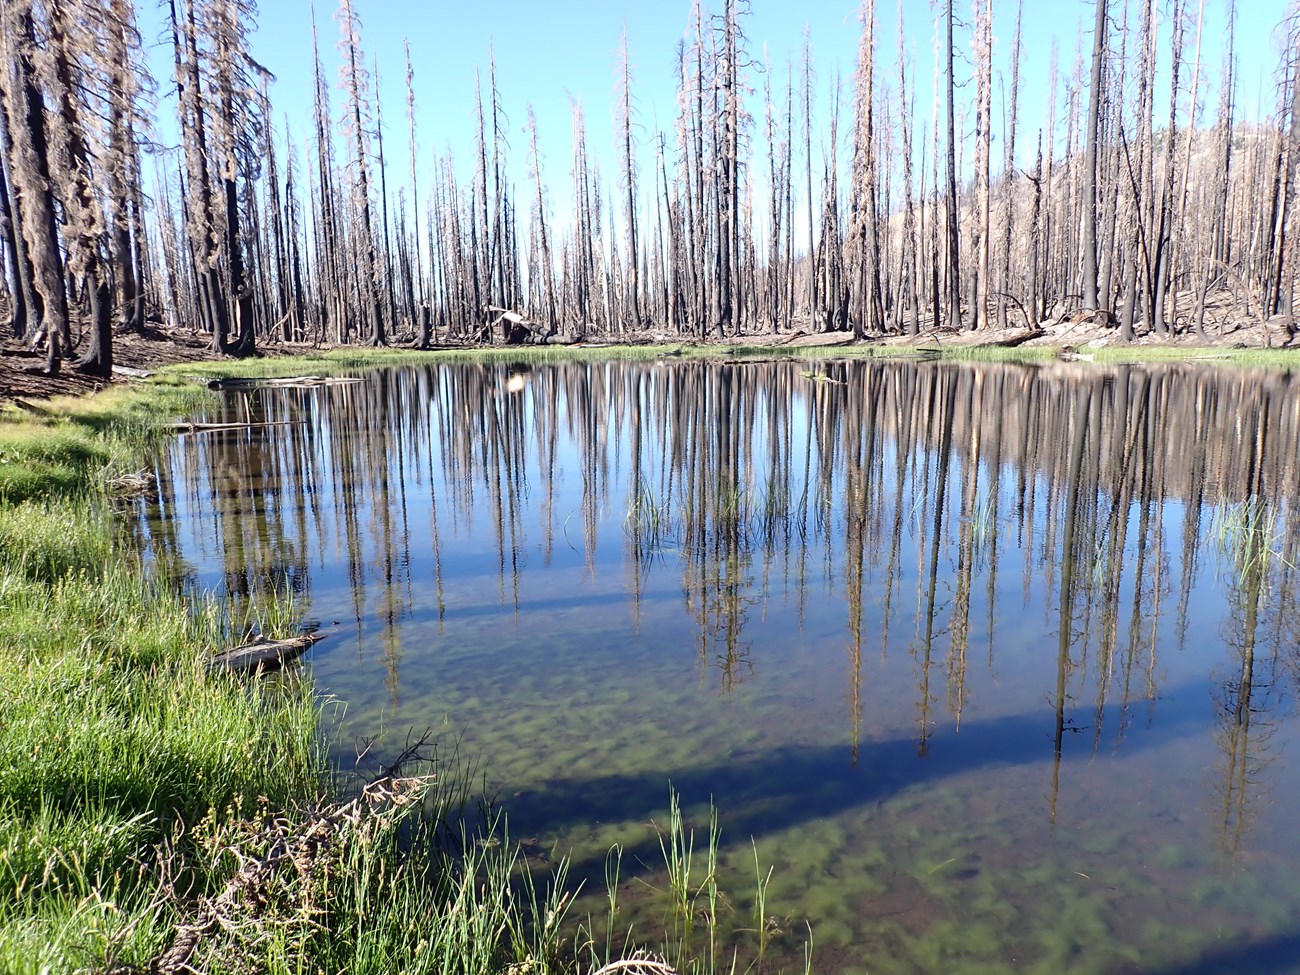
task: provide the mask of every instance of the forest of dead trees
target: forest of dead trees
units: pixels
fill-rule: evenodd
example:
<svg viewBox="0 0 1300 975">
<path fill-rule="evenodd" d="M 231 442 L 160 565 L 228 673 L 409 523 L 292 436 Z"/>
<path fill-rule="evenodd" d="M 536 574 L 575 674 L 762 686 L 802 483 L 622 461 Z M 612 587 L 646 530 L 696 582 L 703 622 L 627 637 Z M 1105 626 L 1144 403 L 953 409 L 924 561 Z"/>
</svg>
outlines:
<svg viewBox="0 0 1300 975">
<path fill-rule="evenodd" d="M 544 172 L 534 115 L 527 113 L 526 181 L 514 182 L 494 61 L 477 84 L 475 143 L 428 159 L 418 152 L 416 78 L 405 51 L 406 119 L 382 124 L 377 79 L 352 0 L 338 0 L 339 81 L 328 79 L 316 30 L 312 131 L 295 134 L 273 124 L 272 71 L 252 57 L 253 0 L 167 0 L 161 4 L 171 75 L 152 77 L 133 0 L 6 0 L 0 7 L 0 304 L 8 337 L 43 349 L 47 369 L 109 374 L 114 334 L 162 325 L 207 335 L 215 352 L 247 356 L 262 342 L 407 343 L 488 339 L 502 310 L 529 320 L 534 337 L 658 331 L 705 338 L 800 329 L 868 335 L 1023 325 L 1082 311 L 1123 335 L 1206 332 L 1208 299 L 1248 320 L 1290 316 L 1298 264 L 1297 165 L 1300 154 L 1300 23 L 1288 21 L 1267 122 L 1239 121 L 1233 7 L 1214 52 L 1204 36 L 1204 0 L 1096 0 L 1093 26 L 1064 65 L 1054 52 L 1048 78 L 1020 76 L 1022 0 L 976 0 L 970 10 L 937 0 L 932 106 L 917 105 L 911 38 L 879 36 L 874 0 L 861 0 L 858 60 L 852 79 L 819 77 L 809 41 L 783 66 L 760 63 L 746 38 L 747 0 L 720 0 L 720 11 L 695 5 L 675 56 L 676 118 L 661 132 L 638 123 L 625 37 L 614 102 L 617 174 L 608 179 L 592 159 L 582 104 L 572 107 L 572 161 Z M 556 222 L 548 202 L 560 169 L 568 168 L 573 218 Z M 1020 119 L 1018 96 L 1027 83 L 1046 89 L 1047 118 Z M 164 147 L 154 129 L 166 112 L 180 145 Z M 1008 70 L 993 70 L 994 20 L 1007 53 Z"/>
</svg>

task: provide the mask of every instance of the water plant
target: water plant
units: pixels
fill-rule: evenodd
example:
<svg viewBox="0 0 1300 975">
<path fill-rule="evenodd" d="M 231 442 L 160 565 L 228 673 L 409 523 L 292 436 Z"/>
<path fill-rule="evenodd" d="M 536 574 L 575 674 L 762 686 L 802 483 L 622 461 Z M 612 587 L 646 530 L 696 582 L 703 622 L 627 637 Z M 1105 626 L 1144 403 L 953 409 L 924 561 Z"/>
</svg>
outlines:
<svg viewBox="0 0 1300 975">
<path fill-rule="evenodd" d="M 642 863 L 642 872 L 631 879 L 638 891 L 638 906 L 628 909 L 620 899 L 625 856 L 622 847 L 612 847 L 605 861 L 604 885 L 605 911 L 599 920 L 589 914 L 579 925 L 576 939 L 577 959 L 589 972 L 609 968 L 622 959 L 656 960 L 666 967 L 654 970 L 685 975 L 712 975 L 762 972 L 780 925 L 768 912 L 767 893 L 774 870 L 764 870 L 752 840 L 754 891 L 727 893 L 722 882 L 722 833 L 716 806 L 709 802 L 707 833 L 697 845 L 695 832 L 683 812 L 680 793 L 670 785 L 667 822 L 656 827 L 660 861 L 657 865 Z M 742 925 L 736 904 L 743 897 L 753 897 L 753 927 Z M 800 947 L 806 972 L 811 970 L 811 931 Z M 646 907 L 647 893 L 654 909 Z M 627 920 L 630 913 L 641 923 Z"/>
<path fill-rule="evenodd" d="M 671 529 L 671 505 L 668 500 L 660 501 L 648 487 L 629 492 L 624 527 L 636 550 L 649 556 L 660 553 L 669 540 Z"/>
<path fill-rule="evenodd" d="M 1295 569 L 1283 555 L 1282 520 L 1276 505 L 1260 499 L 1242 502 L 1224 502 L 1215 506 L 1211 515 L 1209 534 L 1220 556 L 1229 562 L 1236 580 L 1240 581 L 1253 574 L 1263 574 L 1275 560 Z"/>
<path fill-rule="evenodd" d="M 972 556 L 976 564 L 981 567 L 985 566 L 995 543 L 997 527 L 995 516 L 997 500 L 994 487 L 984 492 L 984 497 L 976 499 L 973 509 L 969 516 L 971 536 Z"/>
</svg>

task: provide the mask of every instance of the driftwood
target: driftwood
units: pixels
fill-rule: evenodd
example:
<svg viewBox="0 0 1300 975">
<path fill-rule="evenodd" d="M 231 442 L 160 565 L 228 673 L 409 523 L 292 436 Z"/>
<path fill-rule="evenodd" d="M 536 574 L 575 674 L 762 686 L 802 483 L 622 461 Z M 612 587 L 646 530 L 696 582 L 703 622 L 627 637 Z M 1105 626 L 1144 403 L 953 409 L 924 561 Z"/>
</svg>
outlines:
<svg viewBox="0 0 1300 975">
<path fill-rule="evenodd" d="M 237 931 L 254 940 L 266 936 L 270 927 L 286 923 L 266 909 L 269 902 L 285 894 L 292 898 L 292 916 L 311 926 L 322 909 L 312 892 L 325 886 L 325 876 L 339 869 L 339 857 L 348 844 L 394 824 L 420 810 L 436 778 L 433 772 L 403 777 L 403 765 L 425 760 L 422 752 L 428 740 L 421 738 L 356 795 L 318 808 L 269 818 L 265 825 L 234 833 L 226 850 L 238 860 L 240 867 L 216 895 L 199 897 L 197 905 L 177 926 L 172 940 L 146 968 L 116 966 L 103 975 L 191 975 L 198 970 L 192 964 L 207 942 L 229 945 L 223 936 Z M 164 888 L 178 901 L 175 880 L 169 876 Z"/>
<path fill-rule="evenodd" d="M 1033 339 L 1039 338 L 1046 334 L 1043 329 L 1029 329 L 1018 334 L 1003 338 L 993 339 L 979 344 L 983 345 L 999 347 L 1015 347 Z"/>
<path fill-rule="evenodd" d="M 642 952 L 638 952 L 629 958 L 612 961 L 595 971 L 591 975 L 677 975 L 676 970 L 665 961 Z"/>
<path fill-rule="evenodd" d="M 164 428 L 178 434 L 211 432 L 261 428 L 292 425 L 304 422 L 300 421 L 233 422 L 213 422 L 205 423 L 181 421 Z"/>
<path fill-rule="evenodd" d="M 114 364 L 112 367 L 112 374 L 135 379 L 143 379 L 151 377 L 154 373 L 148 370 Z"/>
<path fill-rule="evenodd" d="M 209 389 L 219 391 L 264 388 L 306 388 L 364 382 L 361 377 L 332 377 L 310 375 L 297 377 L 265 378 L 227 377 L 211 380 L 207 385 Z"/>
<path fill-rule="evenodd" d="M 249 643 L 220 652 L 208 663 L 209 672 L 241 673 L 275 671 L 302 656 L 311 646 L 325 638 L 326 634 L 311 633 L 280 640 L 271 640 L 261 637 Z"/>
<path fill-rule="evenodd" d="M 157 477 L 147 469 L 142 469 L 134 473 L 125 473 L 106 480 L 106 486 L 113 497 L 121 499 L 140 497 L 157 497 Z"/>
</svg>

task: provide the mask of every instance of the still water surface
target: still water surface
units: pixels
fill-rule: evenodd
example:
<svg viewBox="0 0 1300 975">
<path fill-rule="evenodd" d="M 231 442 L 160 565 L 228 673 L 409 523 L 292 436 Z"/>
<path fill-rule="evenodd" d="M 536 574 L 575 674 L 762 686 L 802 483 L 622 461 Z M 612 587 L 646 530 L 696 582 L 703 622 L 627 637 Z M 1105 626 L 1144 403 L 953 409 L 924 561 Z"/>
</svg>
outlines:
<svg viewBox="0 0 1300 975">
<path fill-rule="evenodd" d="M 692 825 L 707 830 L 709 800 L 717 807 L 736 927 L 751 924 L 754 849 L 773 874 L 768 896 L 778 952 L 797 960 L 810 923 L 818 972 L 1300 972 L 1300 775 L 1295 771 L 1300 654 L 1297 600 L 1300 392 L 1290 374 L 1183 366 L 1086 368 L 895 361 L 445 364 L 380 370 L 351 385 L 231 393 L 218 417 L 289 421 L 281 425 L 176 439 L 160 463 L 161 499 L 139 526 L 157 561 L 191 584 L 243 596 L 289 587 L 304 618 L 331 633 L 307 663 L 321 694 L 338 698 L 338 760 L 349 761 L 358 741 L 385 733 L 381 751 L 429 728 L 479 763 L 534 864 L 573 851 L 576 875 L 599 882 L 610 845 L 623 844 L 627 896 L 653 885 L 671 782 Z"/>
</svg>

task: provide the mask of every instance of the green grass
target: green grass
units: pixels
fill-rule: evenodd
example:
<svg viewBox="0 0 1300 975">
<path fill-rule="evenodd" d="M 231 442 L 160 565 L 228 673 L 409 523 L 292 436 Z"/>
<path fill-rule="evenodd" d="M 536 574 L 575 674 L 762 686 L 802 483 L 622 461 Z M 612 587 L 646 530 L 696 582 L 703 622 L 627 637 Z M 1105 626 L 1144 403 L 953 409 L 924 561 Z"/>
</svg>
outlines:
<svg viewBox="0 0 1300 975">
<path fill-rule="evenodd" d="M 665 346 L 635 345 L 609 345 L 595 347 L 573 346 L 506 346 L 459 350 L 419 350 L 408 348 L 366 348 L 342 347 L 300 356 L 188 363 L 163 367 L 157 375 L 172 382 L 189 378 L 206 380 L 225 377 L 266 378 L 308 375 L 336 375 L 366 368 L 416 364 L 487 362 L 543 363 L 547 362 L 653 359 L 663 355 Z M 686 347 L 682 354 L 712 354 L 722 351 L 722 347 Z"/>
<path fill-rule="evenodd" d="M 153 947 L 158 912 L 159 842 L 179 842 L 185 827 L 218 810 L 232 810 L 264 796 L 284 805 L 318 791 L 324 782 L 316 700 L 303 681 L 247 686 L 208 676 L 205 659 L 224 637 L 226 613 L 215 602 L 194 606 L 150 582 L 137 562 L 117 548 L 105 504 L 76 497 L 0 506 L 0 712 L 0 947 L 0 971 L 67 971 L 105 963 L 118 947 Z"/>
<path fill-rule="evenodd" d="M 1287 367 L 1293 368 L 1300 365 L 1300 349 L 1276 349 L 1254 348 L 1239 349 L 1216 346 L 1181 346 L 1113 345 L 1094 349 L 1098 361 L 1121 362 L 1173 361 L 1190 362 L 1204 361 L 1219 364 L 1229 364 L 1243 366 Z"/>
<path fill-rule="evenodd" d="M 305 972 L 387 975 L 396 972 L 460 972 L 487 975 L 508 970 L 544 972 L 561 968 L 561 925 L 566 904 L 561 886 L 542 890 L 523 881 L 518 852 L 500 823 L 489 824 L 483 837 L 455 831 L 464 794 L 433 776 L 397 790 L 410 804 L 369 813 L 364 805 L 346 808 L 329 829 L 316 832 L 327 841 L 297 845 L 295 857 L 250 883 L 243 897 L 230 900 L 224 924 L 202 943 L 188 964 L 200 971 L 238 975 L 255 971 L 276 975 Z M 286 842 L 292 845 L 328 816 L 299 810 L 268 823 L 265 814 L 236 822 L 203 822 L 196 831 L 199 856 L 231 861 L 230 867 L 272 857 Z"/>
<path fill-rule="evenodd" d="M 683 975 L 752 975 L 769 970 L 774 940 L 783 936 L 782 924 L 790 919 L 779 918 L 769 911 L 768 891 L 773 871 L 764 869 L 754 848 L 752 886 L 738 881 L 738 887 L 724 885 L 721 858 L 723 843 L 717 810 L 711 802 L 707 811 L 707 827 L 698 838 L 683 812 L 678 793 L 669 788 L 667 821 L 658 829 L 659 863 L 636 862 L 637 872 L 628 878 L 622 848 L 615 846 L 607 858 L 602 895 L 606 909 L 598 916 L 589 914 L 578 927 L 575 942 L 577 960 L 584 971 L 595 971 L 632 955 L 648 953 Z M 806 938 L 783 938 L 786 962 L 800 964 L 805 974 L 812 969 L 811 931 Z M 637 905 L 628 905 L 622 894 L 631 894 Z"/>
<path fill-rule="evenodd" d="M 107 477 L 138 468 L 143 452 L 160 439 L 159 417 L 181 415 L 212 399 L 210 393 L 174 375 L 132 388 L 116 387 L 89 398 L 59 398 L 40 404 L 41 413 L 29 412 L 14 406 L 0 408 L 0 504 L 36 500 L 50 501 L 101 494 Z"/>
<path fill-rule="evenodd" d="M 153 580 L 118 532 L 104 482 L 115 473 L 139 468 L 145 451 L 161 437 L 158 420 L 198 405 L 212 394 L 173 379 L 135 389 L 42 404 L 42 412 L 0 410 L 0 661 L 0 972 L 64 972 L 104 965 L 112 959 L 143 962 L 159 949 L 176 918 L 163 886 L 173 858 L 159 850 L 187 848 L 190 826 L 211 817 L 229 821 L 260 800 L 285 809 L 317 798 L 328 783 L 317 701 L 307 682 L 290 680 L 250 685 L 207 674 L 206 659 L 232 637 L 232 612 L 214 600 L 185 600 Z M 220 883 L 221 871 L 186 867 L 186 883 L 198 890 Z M 286 614 L 269 612 L 257 623 L 270 632 L 287 630 Z"/>
</svg>

